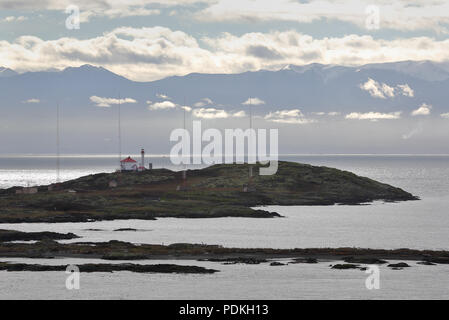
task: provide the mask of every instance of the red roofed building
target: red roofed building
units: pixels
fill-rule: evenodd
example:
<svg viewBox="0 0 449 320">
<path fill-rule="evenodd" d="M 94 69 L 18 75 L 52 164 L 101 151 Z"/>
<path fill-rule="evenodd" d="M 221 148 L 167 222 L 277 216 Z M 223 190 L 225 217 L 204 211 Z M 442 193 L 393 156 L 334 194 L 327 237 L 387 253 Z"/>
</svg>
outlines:
<svg viewBox="0 0 449 320">
<path fill-rule="evenodd" d="M 138 170 L 138 166 L 137 161 L 136 161 L 130 157 L 127 157 L 127 158 L 120 161 L 120 165 L 121 171 L 136 171 Z"/>
</svg>

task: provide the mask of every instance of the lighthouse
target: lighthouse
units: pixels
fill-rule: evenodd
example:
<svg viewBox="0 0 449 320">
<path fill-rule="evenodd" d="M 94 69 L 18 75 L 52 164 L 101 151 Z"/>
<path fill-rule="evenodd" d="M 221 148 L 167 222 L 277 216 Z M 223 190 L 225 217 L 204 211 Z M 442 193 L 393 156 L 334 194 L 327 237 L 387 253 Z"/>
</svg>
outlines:
<svg viewBox="0 0 449 320">
<path fill-rule="evenodd" d="M 138 171 L 144 171 L 145 169 L 145 152 L 143 148 L 141 150 L 141 161 L 140 165 L 138 169 Z"/>
</svg>

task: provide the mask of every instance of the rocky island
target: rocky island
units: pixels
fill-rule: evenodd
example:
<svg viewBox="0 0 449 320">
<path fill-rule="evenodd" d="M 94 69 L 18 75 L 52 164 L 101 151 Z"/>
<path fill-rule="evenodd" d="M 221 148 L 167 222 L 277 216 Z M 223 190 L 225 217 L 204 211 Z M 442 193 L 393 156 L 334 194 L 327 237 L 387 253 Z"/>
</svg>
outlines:
<svg viewBox="0 0 449 320">
<path fill-rule="evenodd" d="M 310 205 L 359 204 L 378 200 L 395 201 L 418 200 L 415 196 L 401 189 L 344 171 L 330 168 L 280 161 L 278 171 L 275 175 L 267 176 L 257 175 L 260 164 L 252 165 L 255 175 L 249 179 L 249 164 L 229 164 L 215 165 L 202 169 L 187 171 L 187 179 L 183 180 L 182 173 L 163 169 L 156 169 L 139 172 L 121 172 L 94 174 L 58 184 L 35 187 L 36 194 L 23 194 L 18 187 L 0 190 L 0 223 L 43 222 L 80 222 L 121 219 L 155 219 L 159 217 L 193 218 L 241 217 L 264 218 L 280 217 L 278 213 L 252 209 L 252 207 L 266 205 Z"/>
</svg>

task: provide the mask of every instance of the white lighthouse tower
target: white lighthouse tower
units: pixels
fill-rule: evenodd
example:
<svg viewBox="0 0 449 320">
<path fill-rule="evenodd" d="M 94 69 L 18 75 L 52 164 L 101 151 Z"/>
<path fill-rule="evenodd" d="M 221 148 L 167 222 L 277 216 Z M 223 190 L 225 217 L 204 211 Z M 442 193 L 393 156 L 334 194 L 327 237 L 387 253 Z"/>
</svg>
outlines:
<svg viewBox="0 0 449 320">
<path fill-rule="evenodd" d="M 145 152 L 143 148 L 141 150 L 141 161 L 140 165 L 138 169 L 138 171 L 144 171 L 145 169 Z"/>
</svg>

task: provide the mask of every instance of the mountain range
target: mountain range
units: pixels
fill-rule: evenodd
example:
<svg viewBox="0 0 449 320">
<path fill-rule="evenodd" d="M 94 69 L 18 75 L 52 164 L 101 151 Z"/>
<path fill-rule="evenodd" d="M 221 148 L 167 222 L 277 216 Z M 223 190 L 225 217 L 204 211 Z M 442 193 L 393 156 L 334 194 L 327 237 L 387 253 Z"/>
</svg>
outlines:
<svg viewBox="0 0 449 320">
<path fill-rule="evenodd" d="M 242 103 L 250 97 L 257 97 L 266 103 L 259 108 L 262 112 L 284 109 L 298 108 L 303 112 L 318 112 L 337 111 L 342 113 L 376 111 L 382 112 L 403 110 L 410 111 L 425 103 L 433 106 L 436 112 L 447 112 L 449 97 L 449 63 L 438 63 L 427 61 L 418 62 L 406 61 L 393 63 L 373 64 L 356 67 L 314 64 L 299 66 L 290 65 L 275 71 L 264 70 L 237 74 L 201 74 L 195 73 L 182 76 L 175 76 L 152 82 L 135 82 L 113 73 L 104 68 L 88 65 L 67 68 L 61 71 L 17 73 L 10 69 L 0 67 L 0 87 L 3 91 L 1 109 L 12 111 L 18 106 L 31 99 L 38 99 L 43 106 L 52 106 L 57 102 L 78 111 L 87 110 L 95 105 L 90 100 L 91 96 L 114 98 L 128 97 L 137 101 L 136 105 L 145 106 L 147 101 L 161 101 L 165 98 L 157 98 L 158 94 L 168 96 L 173 101 L 180 104 L 192 105 L 207 97 L 211 107 L 227 109 L 242 109 Z M 381 97 L 374 95 L 367 89 L 363 90 L 361 86 L 371 79 L 370 85 L 378 86 L 382 90 L 383 85 L 395 89 L 395 93 Z M 413 95 L 404 95 L 397 87 L 407 85 L 412 91 Z"/>
<path fill-rule="evenodd" d="M 182 125 L 181 105 L 188 105 L 194 109 L 215 108 L 231 115 L 248 115 L 248 106 L 243 104 L 251 96 L 255 105 L 251 112 L 258 117 L 256 125 L 282 127 L 283 152 L 331 152 L 368 153 L 377 151 L 389 153 L 404 152 L 415 153 L 418 139 L 423 152 L 434 153 L 447 152 L 447 120 L 441 116 L 449 112 L 449 63 L 403 61 L 392 63 L 372 64 L 354 67 L 334 65 L 311 64 L 303 66 L 289 65 L 277 70 L 264 70 L 234 74 L 220 74 L 194 73 L 183 76 L 174 76 L 152 82 L 136 82 L 97 66 L 87 65 L 67 68 L 61 71 L 47 71 L 19 73 L 7 68 L 0 68 L 0 144 L 3 148 L 0 153 L 54 152 L 56 105 L 60 108 L 63 152 L 115 152 L 117 148 L 117 98 L 122 98 L 123 144 L 134 151 L 152 140 L 150 149 L 155 152 L 167 152 L 171 130 Z M 299 115 L 316 124 L 309 126 L 301 122 L 273 122 L 262 119 L 271 113 L 283 119 L 282 110 L 300 110 Z M 227 119 L 203 118 L 205 126 L 226 128 L 232 125 L 243 127 L 248 125 L 247 117 L 231 116 Z M 389 115 L 375 122 L 358 120 L 363 118 L 361 114 Z M 425 104 L 429 113 L 413 116 L 412 112 Z M 147 107 L 159 103 L 160 109 Z M 308 137 L 299 142 L 297 136 Z M 354 117 L 347 119 L 347 115 L 356 113 Z M 381 120 L 390 117 L 397 121 Z"/>
</svg>

